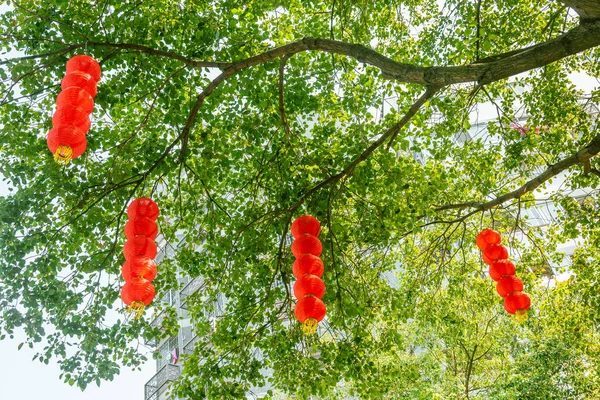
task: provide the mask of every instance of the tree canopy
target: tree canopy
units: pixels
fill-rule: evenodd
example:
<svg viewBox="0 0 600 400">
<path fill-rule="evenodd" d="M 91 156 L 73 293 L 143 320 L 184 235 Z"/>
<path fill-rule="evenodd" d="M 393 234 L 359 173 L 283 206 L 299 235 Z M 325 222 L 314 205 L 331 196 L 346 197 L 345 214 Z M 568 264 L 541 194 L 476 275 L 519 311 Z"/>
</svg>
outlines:
<svg viewBox="0 0 600 400">
<path fill-rule="evenodd" d="M 599 331 L 600 232 L 596 190 L 574 200 L 572 193 L 598 186 L 600 139 L 592 109 L 600 93 L 578 91 L 568 77 L 573 71 L 599 77 L 600 7 L 597 1 L 369 0 L 57 1 L 22 0 L 10 2 L 1 16 L 0 171 L 11 192 L 0 199 L 0 338 L 24 328 L 29 346 L 41 342 L 38 360 L 58 359 L 66 382 L 80 386 L 111 379 L 122 368 L 142 363 L 138 344 L 177 333 L 179 320 L 173 309 L 155 302 L 155 309 L 166 308 L 161 329 L 149 325 L 152 306 L 140 321 L 125 316 L 119 297 L 126 206 L 137 196 L 151 196 L 160 206 L 161 247 L 166 253 L 155 282 L 159 294 L 182 289 L 178 276 L 202 279 L 202 288 L 188 299 L 196 342 L 194 353 L 185 356 L 183 373 L 173 389 L 180 398 L 243 398 L 255 388 L 270 384 L 273 397 L 447 398 L 548 399 L 600 397 Z M 103 66 L 86 154 L 63 167 L 55 164 L 45 142 L 66 62 L 74 54 L 90 54 Z M 318 336 L 304 336 L 293 314 L 290 222 L 305 213 L 321 220 L 327 317 Z M 505 312 L 474 242 L 478 232 L 487 226 L 502 232 L 532 301 L 529 320 L 522 324 Z M 564 260 L 559 245 L 576 238 L 578 247 L 570 258 L 570 280 L 554 284 Z M 527 209 L 550 204 L 558 211 L 542 228 L 525 217 Z M 560 179 L 561 190 L 545 193 L 538 190 Z M 491 118 L 478 120 L 476 113 L 491 105 Z M 217 298 L 226 298 L 224 310 L 213 310 Z"/>
</svg>

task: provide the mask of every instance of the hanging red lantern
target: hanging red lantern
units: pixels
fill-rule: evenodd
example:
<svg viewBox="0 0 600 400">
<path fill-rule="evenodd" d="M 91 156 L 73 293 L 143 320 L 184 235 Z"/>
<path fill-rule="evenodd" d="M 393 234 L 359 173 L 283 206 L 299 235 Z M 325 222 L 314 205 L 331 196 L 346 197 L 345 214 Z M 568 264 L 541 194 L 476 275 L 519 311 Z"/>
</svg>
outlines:
<svg viewBox="0 0 600 400">
<path fill-rule="evenodd" d="M 73 158 L 77 158 L 85 151 L 87 144 L 85 136 L 91 126 L 89 115 L 94 107 L 93 97 L 97 94 L 96 82 L 100 76 L 100 66 L 91 56 L 74 56 L 67 64 L 67 72 L 61 83 L 62 91 L 56 99 L 57 109 L 52 119 L 53 129 L 48 134 L 47 140 L 49 148 L 54 155 L 55 161 L 60 164 L 67 164 Z M 84 137 L 80 138 L 81 133 Z"/>
<path fill-rule="evenodd" d="M 320 278 L 323 274 L 324 270 L 324 264 L 320 258 L 311 254 L 302 254 L 299 258 L 295 260 L 292 267 L 293 273 L 296 279 L 298 279 L 307 274 L 315 275 Z"/>
<path fill-rule="evenodd" d="M 139 277 L 151 281 L 156 278 L 157 272 L 157 268 L 156 264 L 153 259 L 143 256 L 135 256 L 125 261 L 122 267 L 121 272 L 123 277 L 126 282 L 134 278 Z"/>
<path fill-rule="evenodd" d="M 124 228 L 125 236 L 130 239 L 136 236 L 145 236 L 153 240 L 155 239 L 158 234 L 158 228 L 156 223 L 151 219 L 146 217 L 142 217 L 138 216 L 138 217 L 129 220 L 126 224 Z"/>
<path fill-rule="evenodd" d="M 148 306 L 154 298 L 155 294 L 155 289 L 151 282 L 145 279 L 137 277 L 133 277 L 130 281 L 126 281 L 121 291 L 121 297 L 124 303 L 129 306 L 129 310 L 135 313 L 138 318 L 142 315 L 145 306 Z"/>
<path fill-rule="evenodd" d="M 490 229 L 485 229 L 477 236 L 477 246 L 483 251 L 482 256 L 483 260 L 490 265 L 489 273 L 492 279 L 497 281 L 496 288 L 499 295 L 505 298 L 504 303 L 505 310 L 511 314 L 516 314 L 519 321 L 522 322 L 527 319 L 527 311 L 530 306 L 530 300 L 528 296 L 522 292 L 524 286 L 522 281 L 514 275 L 516 271 L 515 265 L 508 258 L 508 250 L 500 244 L 501 240 L 500 235 L 496 232 Z"/>
<path fill-rule="evenodd" d="M 86 148 L 87 143 L 85 133 L 74 126 L 60 126 L 50 130 L 47 137 L 47 144 L 49 149 L 54 155 L 54 159 L 57 163 L 65 165 L 73 158 L 77 158 L 83 154 Z"/>
<path fill-rule="evenodd" d="M 489 269 L 489 273 L 491 277 L 494 281 L 499 281 L 503 276 L 510 275 L 514 275 L 516 271 L 515 265 L 511 261 L 507 259 L 501 259 L 493 262 Z"/>
<path fill-rule="evenodd" d="M 81 72 L 70 72 L 65 75 L 61 83 L 61 89 L 65 90 L 70 87 L 77 87 L 82 89 L 86 91 L 94 98 L 97 93 L 97 88 L 96 83 L 90 74 Z"/>
<path fill-rule="evenodd" d="M 504 307 L 507 312 L 511 314 L 515 314 L 520 322 L 524 322 L 527 318 L 527 311 L 531 305 L 531 301 L 528 295 L 522 292 L 516 292 L 510 294 L 505 297 L 504 302 Z"/>
<path fill-rule="evenodd" d="M 322 298 L 325 292 L 325 286 L 323 282 L 320 278 L 315 275 L 308 274 L 297 279 L 294 285 L 293 289 L 295 297 L 299 299 L 303 298 L 307 296 L 314 296 L 320 299 Z"/>
<path fill-rule="evenodd" d="M 91 126 L 91 122 L 87 113 L 81 108 L 66 107 L 57 110 L 54 115 L 52 119 L 53 127 L 57 127 L 67 125 L 71 125 L 76 127 L 85 133 L 87 133 Z"/>
<path fill-rule="evenodd" d="M 522 281 L 518 278 L 514 276 L 505 276 L 499 280 L 496 286 L 496 290 L 501 297 L 505 297 L 511 293 L 518 292 L 522 291 L 524 286 Z"/>
<path fill-rule="evenodd" d="M 494 244 L 501 244 L 501 237 L 499 233 L 493 230 L 488 228 L 480 232 L 476 239 L 476 244 L 480 250 L 484 251 L 489 245 Z"/>
<path fill-rule="evenodd" d="M 322 244 L 316 236 L 320 233 L 320 222 L 312 216 L 305 215 L 294 220 L 291 227 L 292 234 L 295 239 L 292 243 L 291 248 L 293 255 L 297 258 L 293 265 L 293 271 L 296 281 L 293 288 L 294 294 L 298 301 L 295 308 L 295 316 L 302 324 L 302 328 L 305 334 L 315 334 L 318 323 L 326 316 L 326 306 L 321 300 L 325 292 L 325 283 L 320 279 L 324 271 L 324 266 L 319 257 L 322 251 Z"/>
<path fill-rule="evenodd" d="M 123 252 L 127 260 L 136 256 L 144 256 L 153 259 L 156 257 L 157 251 L 157 246 L 153 240 L 145 236 L 134 236 L 126 241 L 123 248 Z"/>
<path fill-rule="evenodd" d="M 93 111 L 94 105 L 94 101 L 91 95 L 86 91 L 78 87 L 68 87 L 59 94 L 56 101 L 57 109 L 68 108 L 74 107 L 75 108 L 81 108 L 85 113 L 89 114 Z"/>
<path fill-rule="evenodd" d="M 150 219 L 154 221 L 158 218 L 159 214 L 159 207 L 152 199 L 145 197 L 135 199 L 128 207 L 127 212 L 129 219 L 134 219 L 137 217 L 145 217 Z"/>
<path fill-rule="evenodd" d="M 291 231 L 294 238 L 297 239 L 302 235 L 307 234 L 318 237 L 320 233 L 320 225 L 319 221 L 315 218 L 309 215 L 305 215 L 295 219 L 291 226 Z"/>
<path fill-rule="evenodd" d="M 294 240 L 292 244 L 291 248 L 293 255 L 297 258 L 304 254 L 311 254 L 316 256 L 320 256 L 322 252 L 322 245 L 319 239 L 312 235 L 308 234 L 303 234 Z"/>
<path fill-rule="evenodd" d="M 303 325 L 303 330 L 305 334 L 315 334 L 318 323 L 326 316 L 326 305 L 318 298 L 311 296 L 302 298 L 297 302 L 294 311 L 296 317 Z"/>
<path fill-rule="evenodd" d="M 158 228 L 155 222 L 159 213 L 158 205 L 150 198 L 137 198 L 128 207 L 128 215 L 130 219 L 124 227 L 125 235 L 128 240 L 124 243 L 123 251 L 126 261 L 123 265 L 121 271 L 123 277 L 126 282 L 122 290 L 123 301 L 130 306 L 128 310 L 135 312 L 136 318 L 140 318 L 144 307 L 150 303 L 155 293 L 154 287 L 150 282 L 156 277 L 157 269 L 154 259 L 157 253 L 157 248 L 154 240 L 158 233 Z"/>
<path fill-rule="evenodd" d="M 87 55 L 78 55 L 73 57 L 67 62 L 66 67 L 66 73 L 75 72 L 81 72 L 89 74 L 93 78 L 95 82 L 99 81 L 101 77 L 101 69 L 99 63 L 91 57 Z"/>
<path fill-rule="evenodd" d="M 495 261 L 501 259 L 507 259 L 508 257 L 508 252 L 507 248 L 502 245 L 498 244 L 490 244 L 483 252 L 484 255 L 490 260 Z"/>
</svg>

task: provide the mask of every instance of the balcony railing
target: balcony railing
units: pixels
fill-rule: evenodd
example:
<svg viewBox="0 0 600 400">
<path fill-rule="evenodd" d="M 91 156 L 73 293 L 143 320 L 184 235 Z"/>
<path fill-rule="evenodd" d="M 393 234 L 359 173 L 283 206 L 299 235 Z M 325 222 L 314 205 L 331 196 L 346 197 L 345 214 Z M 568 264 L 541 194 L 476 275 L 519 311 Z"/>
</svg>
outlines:
<svg viewBox="0 0 600 400">
<path fill-rule="evenodd" d="M 161 397 L 167 390 L 171 382 L 173 382 L 180 374 L 180 367 L 172 364 L 165 364 L 145 385 L 145 400 L 159 400 Z"/>
<path fill-rule="evenodd" d="M 196 335 L 195 335 L 183 344 L 183 354 L 192 354 L 194 349 L 195 344 L 198 340 L 198 336 Z"/>
<path fill-rule="evenodd" d="M 181 308 L 187 309 L 187 300 L 189 296 L 196 292 L 202 287 L 203 283 L 203 279 L 199 277 L 196 277 L 189 282 L 180 292 L 180 298 Z"/>
<path fill-rule="evenodd" d="M 162 324 L 162 322 L 165 318 L 166 316 L 166 312 L 167 311 L 163 310 L 162 311 L 155 315 L 153 319 L 150 324 L 153 327 L 157 328 L 161 328 Z"/>
</svg>

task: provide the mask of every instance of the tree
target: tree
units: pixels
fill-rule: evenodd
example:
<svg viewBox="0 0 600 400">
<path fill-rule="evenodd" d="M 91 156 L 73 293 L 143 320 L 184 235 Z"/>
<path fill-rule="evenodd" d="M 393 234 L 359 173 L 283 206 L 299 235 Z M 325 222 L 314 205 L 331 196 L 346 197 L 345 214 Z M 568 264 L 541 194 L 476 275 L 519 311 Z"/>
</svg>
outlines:
<svg viewBox="0 0 600 400">
<path fill-rule="evenodd" d="M 160 228 L 170 255 L 160 262 L 157 291 L 179 290 L 176 272 L 205 279 L 202 291 L 190 299 L 190 312 L 198 341 L 175 390 L 181 398 L 235 398 L 266 382 L 261 368 L 271 368 L 270 383 L 281 393 L 332 398 L 350 393 L 366 398 L 572 398 L 599 393 L 597 350 L 600 296 L 597 289 L 600 234 L 595 191 L 579 203 L 568 192 L 598 185 L 600 137 L 587 107 L 597 102 L 597 90 L 584 99 L 567 78 L 573 70 L 599 76 L 600 8 L 594 0 L 535 1 L 253 1 L 49 2 L 21 0 L 1 15 L 2 38 L 1 171 L 13 193 L 0 199 L 0 294 L 2 338 L 23 327 L 30 345 L 44 340 L 40 361 L 58 358 L 66 381 L 84 388 L 89 382 L 113 378 L 121 366 L 135 366 L 143 359 L 130 342 L 174 334 L 179 320 L 171 309 L 160 331 L 142 320 L 111 319 L 109 309 L 117 308 L 125 207 L 135 196 L 149 195 L 161 205 Z M 103 70 L 86 154 L 65 167 L 56 166 L 44 143 L 67 58 L 84 52 L 100 60 Z M 292 317 L 290 220 L 306 212 L 323 221 L 327 322 L 321 338 L 305 337 Z M 490 225 L 507 236 L 533 304 L 530 320 L 521 326 L 505 313 L 473 245 L 478 230 Z M 565 190 L 552 194 L 553 203 L 562 206 L 558 217 L 544 230 L 530 226 L 520 213 L 541 199 L 535 192 L 560 174 Z M 571 267 L 573 278 L 554 289 L 543 285 L 562 257 L 555 246 L 577 236 L 581 239 Z M 483 103 L 493 104 L 498 117 L 485 126 L 490 135 L 458 141 L 470 128 L 471 114 Z M 203 312 L 221 294 L 228 300 L 213 332 Z M 517 232 L 524 232 L 528 243 L 519 243 Z"/>
</svg>

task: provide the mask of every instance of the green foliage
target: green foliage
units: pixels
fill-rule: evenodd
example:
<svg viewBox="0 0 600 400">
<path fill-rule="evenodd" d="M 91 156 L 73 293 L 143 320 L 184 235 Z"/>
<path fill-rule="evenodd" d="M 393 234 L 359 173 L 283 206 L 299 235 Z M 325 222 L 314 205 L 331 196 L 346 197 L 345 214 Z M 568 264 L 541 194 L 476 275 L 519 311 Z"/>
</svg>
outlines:
<svg viewBox="0 0 600 400">
<path fill-rule="evenodd" d="M 177 275 L 203 279 L 202 288 L 187 300 L 196 340 L 194 353 L 183 355 L 184 371 L 172 391 L 181 398 L 243 398 L 254 388 L 271 385 L 268 397 L 453 399 L 458 398 L 538 399 L 600 397 L 598 354 L 600 233 L 597 191 L 575 201 L 569 194 L 598 186 L 599 164 L 596 158 L 579 159 L 538 182 L 544 186 L 561 179 L 561 190 L 550 198 L 560 209 L 556 219 L 538 228 L 522 214 L 547 196 L 529 186 L 512 196 L 501 198 L 599 139 L 593 112 L 599 92 L 582 95 L 568 79 L 574 70 L 598 77 L 597 47 L 551 63 L 540 55 L 523 75 L 482 85 L 474 81 L 441 87 L 412 112 L 425 87 L 383 74 L 378 65 L 364 65 L 368 47 L 396 62 L 428 67 L 479 65 L 535 43 L 544 43 L 580 25 L 560 2 L 524 1 L 318 1 L 314 0 L 94 2 L 22 0 L 0 15 L 2 61 L 0 65 L 0 173 L 11 191 L 0 200 L 0 339 L 22 328 L 41 363 L 57 358 L 66 383 L 82 387 L 114 378 L 121 367 L 135 367 L 146 359 L 136 350 L 138 343 L 176 334 L 179 324 L 175 309 L 154 303 L 142 320 L 127 319 L 119 299 L 122 233 L 128 203 L 137 196 L 152 196 L 161 207 L 160 227 L 165 253 L 156 282 L 158 293 L 182 290 Z M 54 163 L 45 142 L 67 58 L 84 52 L 100 60 L 103 69 L 86 153 L 63 168 Z M 307 212 L 322 220 L 327 312 L 319 337 L 305 337 L 294 319 L 289 226 L 292 218 Z M 520 324 L 505 311 L 475 247 L 476 234 L 491 225 L 505 237 L 533 304 L 528 322 Z M 348 51 L 336 47 L 268 52 L 312 36 L 358 44 Z M 568 280 L 556 285 L 563 258 L 558 246 L 579 237 Z M 493 108 L 490 121 L 473 118 L 484 103 Z M 153 309 L 165 316 L 158 328 L 147 323 Z M 412 113 L 397 135 L 387 130 Z M 431 71 L 439 79 L 458 69 Z"/>
</svg>

